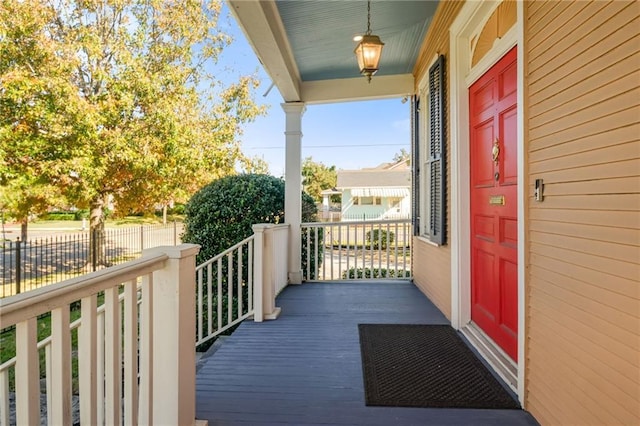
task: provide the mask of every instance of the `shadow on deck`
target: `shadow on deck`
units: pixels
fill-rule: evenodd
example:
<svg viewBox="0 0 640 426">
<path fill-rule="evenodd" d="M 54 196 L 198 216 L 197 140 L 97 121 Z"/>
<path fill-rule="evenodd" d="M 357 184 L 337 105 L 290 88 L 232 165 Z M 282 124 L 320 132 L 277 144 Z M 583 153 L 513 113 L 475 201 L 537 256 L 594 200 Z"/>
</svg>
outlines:
<svg viewBox="0 0 640 426">
<path fill-rule="evenodd" d="M 209 425 L 398 425 L 537 425 L 532 416 L 521 410 L 501 410 L 365 407 L 361 360 L 357 323 L 381 323 L 448 324 L 448 320 L 414 285 L 406 281 L 381 281 L 372 282 L 335 282 L 313 283 L 287 287 L 276 300 L 282 310 L 279 320 L 260 323 L 245 321 L 206 362 L 197 374 L 197 419 L 209 419 Z"/>
</svg>

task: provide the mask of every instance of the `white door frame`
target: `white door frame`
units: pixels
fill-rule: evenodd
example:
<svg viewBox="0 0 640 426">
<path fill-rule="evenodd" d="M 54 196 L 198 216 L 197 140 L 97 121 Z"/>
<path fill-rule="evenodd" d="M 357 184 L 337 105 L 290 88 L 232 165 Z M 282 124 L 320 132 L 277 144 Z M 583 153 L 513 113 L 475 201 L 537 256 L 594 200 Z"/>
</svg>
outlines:
<svg viewBox="0 0 640 426">
<path fill-rule="evenodd" d="M 471 85 L 488 70 L 514 46 L 518 46 L 517 59 L 517 116 L 518 130 L 517 137 L 518 155 L 517 159 L 518 183 L 518 336 L 517 393 L 520 402 L 524 407 L 525 337 L 525 292 L 524 288 L 525 276 L 525 216 L 525 201 L 524 122 L 524 91 L 523 6 L 522 2 L 517 2 L 517 22 L 501 39 L 496 40 L 491 50 L 472 68 L 470 41 L 477 35 L 500 2 L 485 2 L 467 1 L 450 28 L 450 83 L 451 169 L 451 297 L 452 308 L 451 320 L 453 328 L 460 329 L 471 322 L 470 236 L 469 198 L 470 190 L 469 161 L 469 103 L 468 90 Z"/>
</svg>

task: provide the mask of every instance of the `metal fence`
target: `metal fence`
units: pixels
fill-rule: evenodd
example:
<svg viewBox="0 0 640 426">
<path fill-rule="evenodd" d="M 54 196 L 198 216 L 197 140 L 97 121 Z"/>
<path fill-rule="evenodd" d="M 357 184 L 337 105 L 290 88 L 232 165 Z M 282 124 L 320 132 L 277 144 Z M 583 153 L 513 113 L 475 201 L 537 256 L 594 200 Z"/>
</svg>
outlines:
<svg viewBox="0 0 640 426">
<path fill-rule="evenodd" d="M 0 298 L 6 297 L 27 291 L 139 257 L 143 249 L 164 245 L 176 245 L 181 243 L 182 223 L 174 222 L 166 225 L 145 225 L 121 228 L 107 229 L 103 232 L 86 232 L 60 235 L 23 241 L 0 241 Z"/>
</svg>

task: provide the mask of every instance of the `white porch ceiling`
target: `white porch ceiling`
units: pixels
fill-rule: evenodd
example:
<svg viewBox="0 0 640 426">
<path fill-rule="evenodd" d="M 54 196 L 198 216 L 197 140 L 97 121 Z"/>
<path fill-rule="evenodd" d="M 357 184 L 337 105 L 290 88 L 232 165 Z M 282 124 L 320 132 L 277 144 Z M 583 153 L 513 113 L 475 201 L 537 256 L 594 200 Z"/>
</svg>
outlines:
<svg viewBox="0 0 640 426">
<path fill-rule="evenodd" d="M 412 71 L 417 59 L 422 42 L 437 7 L 438 1 L 371 0 L 371 27 L 373 33 L 379 35 L 385 44 L 379 70 L 370 84 L 359 73 L 353 50 L 357 43 L 353 41 L 353 36 L 366 32 L 367 2 L 362 0 L 228 0 L 231 9 L 257 55 L 286 102 L 324 103 L 329 102 L 397 97 L 412 93 L 414 85 Z"/>
</svg>

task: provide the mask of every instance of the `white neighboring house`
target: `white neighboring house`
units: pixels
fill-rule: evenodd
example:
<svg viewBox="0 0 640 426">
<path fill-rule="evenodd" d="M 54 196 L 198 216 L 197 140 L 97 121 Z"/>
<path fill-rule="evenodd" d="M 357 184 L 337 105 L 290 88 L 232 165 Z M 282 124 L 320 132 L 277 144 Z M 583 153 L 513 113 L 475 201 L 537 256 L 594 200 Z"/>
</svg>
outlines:
<svg viewBox="0 0 640 426">
<path fill-rule="evenodd" d="M 337 188 L 342 194 L 342 208 L 341 213 L 343 221 L 356 220 L 375 220 L 409 218 L 411 211 L 411 199 L 410 195 L 411 179 L 411 173 L 408 159 L 394 163 L 384 163 L 374 168 L 367 168 L 359 170 L 337 170 Z"/>
</svg>

